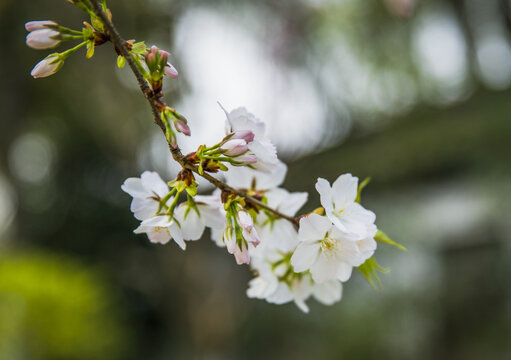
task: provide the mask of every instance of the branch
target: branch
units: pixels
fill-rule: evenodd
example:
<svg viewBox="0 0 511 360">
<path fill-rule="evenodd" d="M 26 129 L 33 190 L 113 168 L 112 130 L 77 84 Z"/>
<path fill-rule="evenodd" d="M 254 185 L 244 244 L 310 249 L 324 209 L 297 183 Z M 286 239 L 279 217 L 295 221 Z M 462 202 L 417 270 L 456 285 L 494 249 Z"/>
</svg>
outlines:
<svg viewBox="0 0 511 360">
<path fill-rule="evenodd" d="M 151 107 L 155 122 L 165 134 L 166 130 L 164 125 L 160 117 L 160 113 L 156 101 L 158 100 L 151 89 L 136 65 L 130 53 L 125 46 L 125 42 L 122 38 L 112 22 L 105 13 L 97 0 L 89 0 L 93 6 L 95 14 L 101 19 L 107 30 L 111 41 L 120 54 L 125 57 L 129 66 L 136 78 L 140 88 Z M 206 173 L 200 174 L 197 166 L 186 161 L 178 146 L 174 147 L 169 143 L 169 149 L 174 159 L 184 168 L 191 170 L 211 183 L 219 189 L 228 191 L 244 198 L 246 202 L 256 207 L 264 209 L 279 217 L 287 220 L 297 227 L 299 222 L 293 217 L 288 216 L 270 207 L 258 200 L 250 196 L 244 192 L 233 188 L 225 183 Z"/>
</svg>

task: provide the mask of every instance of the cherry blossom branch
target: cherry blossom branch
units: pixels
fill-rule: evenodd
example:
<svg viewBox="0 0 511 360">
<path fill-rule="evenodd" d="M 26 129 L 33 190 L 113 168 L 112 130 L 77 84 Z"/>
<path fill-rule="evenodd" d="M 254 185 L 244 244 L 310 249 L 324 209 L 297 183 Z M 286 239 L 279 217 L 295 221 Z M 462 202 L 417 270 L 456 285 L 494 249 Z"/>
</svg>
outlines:
<svg viewBox="0 0 511 360">
<path fill-rule="evenodd" d="M 134 74 L 141 90 L 150 105 L 155 123 L 160 127 L 164 134 L 166 133 L 166 128 L 160 117 L 160 108 L 162 103 L 158 95 L 154 93 L 147 83 L 132 57 L 126 46 L 126 41 L 122 38 L 112 22 L 105 13 L 97 0 L 90 0 L 96 14 L 102 21 L 109 35 L 109 39 L 114 45 L 117 52 L 124 56 L 130 68 Z M 182 167 L 190 170 L 202 177 L 221 190 L 230 192 L 244 198 L 247 203 L 270 212 L 280 218 L 286 219 L 296 227 L 298 226 L 298 222 L 296 218 L 288 216 L 272 208 L 255 198 L 242 191 L 233 188 L 209 174 L 204 172 L 201 174 L 197 166 L 187 161 L 177 145 L 173 146 L 168 140 L 169 149 L 175 161 L 179 163 Z"/>
</svg>

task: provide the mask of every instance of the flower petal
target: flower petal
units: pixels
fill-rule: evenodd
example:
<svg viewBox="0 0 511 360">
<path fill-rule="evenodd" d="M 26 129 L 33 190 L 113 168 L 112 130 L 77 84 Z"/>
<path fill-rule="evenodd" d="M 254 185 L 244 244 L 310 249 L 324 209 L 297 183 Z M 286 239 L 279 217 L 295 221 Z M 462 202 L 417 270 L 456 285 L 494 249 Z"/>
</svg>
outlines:
<svg viewBox="0 0 511 360">
<path fill-rule="evenodd" d="M 320 252 L 320 243 L 311 243 L 303 242 L 298 245 L 291 258 L 291 264 L 297 273 L 305 271 L 311 268 L 311 267 L 317 259 Z"/>
</svg>

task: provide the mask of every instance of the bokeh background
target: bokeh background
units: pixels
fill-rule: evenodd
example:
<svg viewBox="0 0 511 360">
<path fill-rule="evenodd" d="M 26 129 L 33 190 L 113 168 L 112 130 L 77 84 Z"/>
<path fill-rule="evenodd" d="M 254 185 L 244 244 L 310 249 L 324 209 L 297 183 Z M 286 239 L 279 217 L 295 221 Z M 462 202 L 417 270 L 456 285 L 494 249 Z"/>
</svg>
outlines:
<svg viewBox="0 0 511 360">
<path fill-rule="evenodd" d="M 125 39 L 136 38 L 169 50 L 180 77 L 163 84 L 168 101 L 189 118 L 194 137 L 182 143 L 186 151 L 202 143 L 212 143 L 222 135 L 224 116 L 216 101 L 228 109 L 244 106 L 267 123 L 270 135 L 290 169 L 285 186 L 294 191 L 310 191 L 309 211 L 320 203 L 312 185 L 318 176 L 333 180 L 344 171 L 373 180 L 364 193 L 364 205 L 376 212 L 378 226 L 409 249 L 407 253 L 381 245 L 375 257 L 392 271 L 382 277 L 383 288 L 375 292 L 357 272 L 344 287 L 343 301 L 329 308 L 311 301 L 311 314 L 305 315 L 293 305 L 276 306 L 244 296 L 251 273 L 206 237 L 183 252 L 172 242 L 165 246 L 151 245 L 145 237 L 131 234 L 137 223 L 129 211 L 130 197 L 119 189 L 126 177 L 137 176 L 145 169 L 158 171 L 170 181 L 175 172 L 163 139 L 128 69 L 116 69 L 116 56 L 109 44 L 97 48 L 94 58 L 86 61 L 83 51 L 70 58 L 59 73 L 47 79 L 32 80 L 29 70 L 49 52 L 31 50 L 24 45 L 24 21 L 49 18 L 76 29 L 87 17 L 63 0 L 0 0 L 0 244 L 0 359 L 419 359 L 511 359 L 511 221 L 511 0 L 270 0 L 248 1 L 109 0 L 115 23 Z"/>
</svg>

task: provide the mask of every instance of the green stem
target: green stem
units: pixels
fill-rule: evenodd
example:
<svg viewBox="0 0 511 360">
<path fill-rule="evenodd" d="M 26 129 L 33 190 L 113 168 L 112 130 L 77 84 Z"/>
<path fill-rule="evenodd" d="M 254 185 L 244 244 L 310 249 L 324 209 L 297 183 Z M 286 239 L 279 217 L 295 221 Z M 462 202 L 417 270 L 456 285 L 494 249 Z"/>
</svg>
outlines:
<svg viewBox="0 0 511 360">
<path fill-rule="evenodd" d="M 88 42 L 86 41 L 85 41 L 81 43 L 72 48 L 69 49 L 61 53 L 59 53 L 59 57 L 63 60 L 64 60 L 73 53 L 77 50 L 83 46 Z"/>
</svg>

